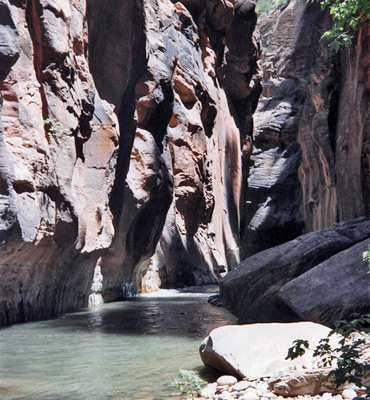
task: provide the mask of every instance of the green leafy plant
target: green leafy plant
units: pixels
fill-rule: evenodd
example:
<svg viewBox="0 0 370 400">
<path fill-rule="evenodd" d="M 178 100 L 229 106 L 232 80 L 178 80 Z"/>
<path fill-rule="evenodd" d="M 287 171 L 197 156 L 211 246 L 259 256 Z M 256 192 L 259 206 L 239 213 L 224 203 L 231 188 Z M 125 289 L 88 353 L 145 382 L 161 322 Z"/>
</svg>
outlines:
<svg viewBox="0 0 370 400">
<path fill-rule="evenodd" d="M 369 245 L 367 250 L 362 253 L 363 259 L 363 261 L 367 262 L 369 266 L 369 271 L 370 269 L 370 245 Z"/>
<path fill-rule="evenodd" d="M 347 46 L 351 43 L 357 30 L 366 24 L 370 23 L 370 4 L 369 0 L 311 0 L 311 2 L 319 1 L 322 10 L 329 7 L 333 22 L 332 28 L 324 33 L 322 37 L 328 39 L 330 47 L 337 52 L 342 45 Z"/>
<path fill-rule="evenodd" d="M 49 133 L 55 137 L 60 138 L 66 147 L 70 147 L 69 146 L 65 137 L 65 136 L 70 134 L 70 130 L 63 127 L 62 123 L 57 119 L 56 118 L 52 119 L 48 119 L 50 118 L 44 120 L 44 124 L 47 128 Z"/>
<path fill-rule="evenodd" d="M 290 359 L 292 360 L 305 354 L 305 349 L 309 349 L 309 341 L 305 340 L 298 339 L 293 341 L 294 345 L 290 348 L 288 350 L 288 354 L 286 358 L 286 359 Z"/>
<path fill-rule="evenodd" d="M 370 314 L 352 314 L 350 321 L 342 320 L 335 322 L 334 327 L 329 333 L 327 338 L 322 338 L 313 353 L 314 357 L 320 357 L 324 367 L 331 367 L 336 361 L 336 367 L 331 370 L 329 374 L 334 380 L 336 386 L 338 387 L 347 382 L 355 384 L 360 387 L 362 386 L 362 379 L 370 370 L 370 365 L 363 362 L 360 357 L 361 345 L 365 343 L 364 334 L 370 335 Z M 286 359 L 294 359 L 305 354 L 305 349 L 309 349 L 309 344 L 307 340 L 298 339 L 293 342 L 293 346 L 289 349 Z M 329 342 L 329 337 L 335 334 L 343 336 L 338 343 L 338 347 L 333 348 Z M 370 400 L 370 385 L 366 389 L 366 398 Z M 355 336 L 359 332 L 361 336 Z"/>
<path fill-rule="evenodd" d="M 176 387 L 180 392 L 181 396 L 188 396 L 192 399 L 200 395 L 201 391 L 201 386 L 204 382 L 195 372 L 181 369 L 180 368 L 178 378 L 171 382 L 171 386 Z"/>
</svg>

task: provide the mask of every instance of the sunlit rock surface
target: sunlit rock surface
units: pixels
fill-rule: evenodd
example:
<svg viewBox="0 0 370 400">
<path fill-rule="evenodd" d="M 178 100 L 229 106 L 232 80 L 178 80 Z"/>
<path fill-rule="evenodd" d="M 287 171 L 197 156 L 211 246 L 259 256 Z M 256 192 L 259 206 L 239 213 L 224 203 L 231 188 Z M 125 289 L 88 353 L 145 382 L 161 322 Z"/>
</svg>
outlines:
<svg viewBox="0 0 370 400">
<path fill-rule="evenodd" d="M 1 101 L 0 140 L 0 224 L 1 238 L 0 325 L 48 317 L 87 305 L 89 295 L 102 296 L 105 301 L 121 298 L 138 290 L 151 291 L 159 287 L 216 283 L 220 272 L 231 268 L 239 262 L 239 232 L 243 166 L 249 157 L 241 157 L 242 142 L 252 135 L 252 116 L 260 90 L 258 66 L 259 48 L 253 34 L 256 17 L 252 1 L 205 1 L 200 8 L 198 2 L 179 2 L 148 0 L 141 2 L 65 0 L 60 2 L 46 1 L 24 2 L 1 0 L 0 80 Z M 94 291 L 93 277 L 99 259 L 102 290 Z"/>
<path fill-rule="evenodd" d="M 299 323 L 281 324 L 277 323 L 271 324 L 254 324 L 237 326 L 233 325 L 220 327 L 213 330 L 208 337 L 204 339 L 199 349 L 201 358 L 204 364 L 217 369 L 222 372 L 231 374 L 238 377 L 260 378 L 295 369 L 313 369 L 317 363 L 311 352 L 307 352 L 303 357 L 299 357 L 294 360 L 286 360 L 287 352 L 297 338 L 308 340 L 310 344 L 310 349 L 314 349 L 321 339 L 328 335 L 330 329 L 322 325 L 309 322 L 301 322 Z M 335 339 L 332 344 L 337 344 Z"/>
</svg>

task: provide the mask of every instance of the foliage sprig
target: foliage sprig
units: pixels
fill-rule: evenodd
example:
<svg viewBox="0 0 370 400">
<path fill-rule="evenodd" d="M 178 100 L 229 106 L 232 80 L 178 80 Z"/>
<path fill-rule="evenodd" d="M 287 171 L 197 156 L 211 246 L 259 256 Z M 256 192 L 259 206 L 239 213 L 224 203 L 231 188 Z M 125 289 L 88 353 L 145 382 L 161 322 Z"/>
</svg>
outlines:
<svg viewBox="0 0 370 400">
<path fill-rule="evenodd" d="M 329 47 L 337 51 L 342 45 L 349 46 L 353 41 L 356 31 L 366 24 L 370 23 L 370 0 L 311 0 L 311 2 L 315 2 L 319 1 L 322 10 L 329 7 L 333 22 L 333 27 L 321 36 L 329 41 Z"/>
<path fill-rule="evenodd" d="M 370 314 L 365 314 L 361 315 L 356 313 L 352 315 L 350 320 L 342 320 L 335 322 L 334 327 L 329 333 L 327 338 L 321 339 L 313 354 L 316 357 L 320 357 L 324 367 L 332 366 L 336 361 L 336 367 L 329 372 L 329 377 L 333 377 L 336 386 L 338 387 L 347 382 L 352 383 L 360 387 L 362 386 L 362 378 L 370 372 L 370 365 L 361 360 L 361 345 L 367 342 L 362 338 L 355 338 L 354 334 L 370 335 Z M 293 346 L 289 349 L 286 359 L 294 359 L 305 354 L 305 349 L 309 349 L 309 344 L 307 340 L 298 339 L 293 342 Z M 329 337 L 337 333 L 342 336 L 338 343 L 338 347 L 333 348 L 329 342 Z M 370 400 L 370 385 L 366 389 L 366 398 Z"/>
<path fill-rule="evenodd" d="M 44 120 L 44 124 L 47 128 L 49 133 L 55 137 L 60 138 L 66 147 L 70 147 L 69 146 L 65 137 L 65 136 L 70 134 L 70 130 L 66 128 L 64 128 L 62 124 L 58 119 L 55 118 L 51 119 L 49 118 Z"/>
<path fill-rule="evenodd" d="M 201 386 L 204 382 L 195 372 L 182 369 L 180 368 L 178 378 L 171 382 L 171 386 L 176 387 L 180 392 L 180 396 L 188 396 L 192 399 L 201 394 Z"/>
</svg>

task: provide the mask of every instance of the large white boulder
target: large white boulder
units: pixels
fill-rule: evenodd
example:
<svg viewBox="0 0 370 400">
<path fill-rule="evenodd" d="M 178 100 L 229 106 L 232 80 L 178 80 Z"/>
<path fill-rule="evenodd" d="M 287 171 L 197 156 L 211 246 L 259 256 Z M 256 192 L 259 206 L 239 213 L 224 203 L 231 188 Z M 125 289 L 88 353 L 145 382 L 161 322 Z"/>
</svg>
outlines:
<svg viewBox="0 0 370 400">
<path fill-rule="evenodd" d="M 208 337 L 204 339 L 200 347 L 200 355 L 204 364 L 229 374 L 241 377 L 256 378 L 270 376 L 276 373 L 294 368 L 299 368 L 311 369 L 315 367 L 316 361 L 313 357 L 313 351 L 320 340 L 328 335 L 330 329 L 322 325 L 310 322 L 300 322 L 296 323 L 274 323 L 224 326 L 213 330 Z M 295 339 L 303 339 L 309 341 L 310 346 L 305 355 L 292 361 L 284 360 Z"/>
</svg>

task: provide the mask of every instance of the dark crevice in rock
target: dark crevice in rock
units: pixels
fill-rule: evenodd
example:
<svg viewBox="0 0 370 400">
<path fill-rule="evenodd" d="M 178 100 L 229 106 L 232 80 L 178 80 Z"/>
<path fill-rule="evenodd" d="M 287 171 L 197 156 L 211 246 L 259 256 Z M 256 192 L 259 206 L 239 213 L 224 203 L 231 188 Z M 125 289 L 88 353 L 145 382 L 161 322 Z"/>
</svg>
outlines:
<svg viewBox="0 0 370 400">
<path fill-rule="evenodd" d="M 134 96 L 135 92 L 135 84 L 131 83 L 127 89 L 123 98 L 121 107 L 118 113 L 118 119 L 120 123 L 119 153 L 118 155 L 117 162 L 114 185 L 113 186 L 109 203 L 110 207 L 114 216 L 114 221 L 115 227 L 117 230 L 123 206 L 125 186 L 125 181 L 129 166 L 131 150 L 133 145 L 136 128 L 136 121 L 134 120 L 135 104 Z"/>
<path fill-rule="evenodd" d="M 40 85 L 40 92 L 42 103 L 42 110 L 43 120 L 47 119 L 49 115 L 47 98 L 43 86 L 43 80 L 44 82 L 43 73 L 44 56 L 43 51 L 43 38 L 40 17 L 42 13 L 42 7 L 38 0 L 31 0 L 27 2 L 26 11 L 26 19 L 29 29 L 31 39 L 33 44 L 34 54 L 34 68 L 36 75 L 36 77 Z M 45 128 L 45 135 L 46 133 L 46 126 Z"/>
<path fill-rule="evenodd" d="M 132 257 L 136 263 L 149 257 L 154 253 L 155 248 L 162 233 L 165 221 L 165 217 L 172 202 L 173 194 L 173 190 L 172 179 L 168 172 L 166 167 L 163 162 L 157 180 L 161 180 L 153 193 L 149 201 L 142 206 L 132 222 L 127 233 L 126 242 L 126 247 L 128 255 Z"/>
<path fill-rule="evenodd" d="M 340 99 L 341 93 L 341 80 L 342 78 L 340 68 L 340 60 L 337 56 L 333 63 L 333 69 L 331 75 L 331 84 L 332 88 L 328 88 L 331 93 L 329 100 L 328 121 L 328 130 L 330 145 L 333 153 L 334 161 L 335 161 L 336 152 L 337 132 L 337 126 L 338 120 Z"/>
<path fill-rule="evenodd" d="M 81 114 L 79 118 L 79 125 L 76 131 L 72 132 L 75 138 L 75 142 L 76 156 L 85 162 L 85 157 L 83 153 L 83 146 L 86 141 L 90 138 L 92 132 L 92 128 L 90 122 L 93 118 L 95 109 L 94 104 L 94 94 L 92 93 L 89 99 L 90 101 L 83 99 L 82 104 L 82 110 Z"/>
<path fill-rule="evenodd" d="M 164 79 L 159 80 L 160 95 L 161 99 L 157 104 L 157 106 L 146 123 L 145 125 L 147 130 L 150 131 L 155 140 L 157 146 L 161 153 L 163 152 L 163 140 L 167 132 L 167 127 L 172 115 L 173 111 L 173 107 L 174 97 L 172 85 L 171 81 Z"/>
</svg>

